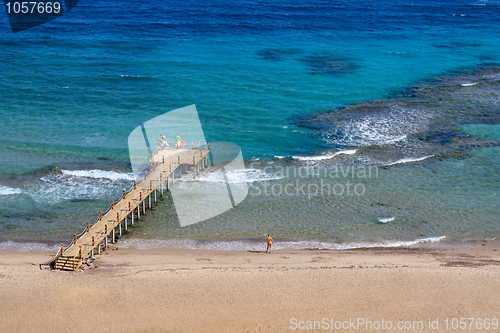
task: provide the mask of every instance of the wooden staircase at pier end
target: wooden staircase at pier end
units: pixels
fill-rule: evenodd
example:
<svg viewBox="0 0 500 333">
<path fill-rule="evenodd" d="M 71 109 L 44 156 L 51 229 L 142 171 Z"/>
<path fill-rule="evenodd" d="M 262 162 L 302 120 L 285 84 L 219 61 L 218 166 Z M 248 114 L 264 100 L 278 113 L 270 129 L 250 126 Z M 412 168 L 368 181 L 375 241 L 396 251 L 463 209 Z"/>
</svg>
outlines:
<svg viewBox="0 0 500 333">
<path fill-rule="evenodd" d="M 120 200 L 112 201 L 110 206 L 104 213 L 100 211 L 99 216 L 93 224 L 87 223 L 87 227 L 79 235 L 75 234 L 70 244 L 66 246 L 61 245 L 53 260 L 54 269 L 72 271 L 78 270 L 86 258 L 93 257 L 96 250 L 100 254 L 101 248 L 108 248 L 109 235 L 111 235 L 111 243 L 115 242 L 117 232 L 120 236 L 123 230 L 128 231 L 128 221 L 133 227 L 135 218 L 140 218 L 142 207 L 142 215 L 146 210 L 146 201 L 151 206 L 151 200 L 156 200 L 158 191 L 162 197 L 164 190 L 169 190 L 174 183 L 176 175 L 182 175 L 182 165 L 186 173 L 188 165 L 194 177 L 209 164 L 208 154 L 210 150 L 208 145 L 199 147 L 192 143 L 192 149 L 177 149 L 155 150 L 149 157 L 150 171 L 144 173 L 140 180 L 134 181 L 132 188 L 127 191 L 124 189 Z"/>
</svg>

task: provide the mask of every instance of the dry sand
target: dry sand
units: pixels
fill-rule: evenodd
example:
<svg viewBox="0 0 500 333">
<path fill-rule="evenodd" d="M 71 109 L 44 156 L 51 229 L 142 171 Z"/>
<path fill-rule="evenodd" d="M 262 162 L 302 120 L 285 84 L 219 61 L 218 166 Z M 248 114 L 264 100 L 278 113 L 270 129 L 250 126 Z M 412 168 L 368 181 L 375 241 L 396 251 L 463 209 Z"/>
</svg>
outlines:
<svg viewBox="0 0 500 333">
<path fill-rule="evenodd" d="M 313 250 L 288 250 L 274 251 L 271 255 L 261 252 L 150 249 L 146 250 L 127 249 L 109 250 L 96 260 L 97 268 L 78 272 L 51 271 L 48 267 L 38 265 L 50 259 L 53 253 L 0 251 L 0 332 L 275 332 L 308 331 L 292 328 L 307 325 L 307 321 L 326 321 L 333 326 L 337 320 L 354 332 L 446 332 L 445 319 L 460 318 L 500 318 L 500 244 L 493 242 L 476 244 L 472 248 L 459 250 L 419 249 L 366 249 L 343 251 Z M 393 330 L 370 329 L 363 325 L 353 327 L 348 322 L 363 318 L 377 323 L 391 321 Z M 405 324 L 422 321 L 424 328 L 396 330 L 399 321 Z M 500 331 L 500 329 L 478 330 L 467 321 L 467 329 L 457 331 L 472 332 Z M 429 317 L 433 323 L 439 318 L 438 329 L 429 329 Z M 329 327 L 325 331 L 335 331 Z"/>
</svg>

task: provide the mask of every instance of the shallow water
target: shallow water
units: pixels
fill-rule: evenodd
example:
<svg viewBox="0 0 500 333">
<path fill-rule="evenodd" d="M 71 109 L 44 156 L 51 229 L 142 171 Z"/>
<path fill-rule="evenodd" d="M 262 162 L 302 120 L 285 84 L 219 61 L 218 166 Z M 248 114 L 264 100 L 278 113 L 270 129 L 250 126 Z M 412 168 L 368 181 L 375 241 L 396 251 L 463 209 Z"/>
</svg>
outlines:
<svg viewBox="0 0 500 333">
<path fill-rule="evenodd" d="M 229 213 L 189 227 L 180 228 L 171 200 L 167 197 L 133 229 L 132 237 L 162 239 L 177 238 L 200 241 L 256 241 L 269 232 L 278 240 L 294 242 L 326 242 L 330 244 L 380 244 L 446 236 L 445 240 L 496 238 L 499 234 L 498 209 L 499 163 L 500 2 L 494 1 L 427 2 L 420 5 L 401 0 L 372 4 L 364 2 L 328 3 L 320 1 L 258 2 L 179 2 L 140 4 L 128 1 L 97 1 L 79 4 L 68 14 L 46 25 L 12 35 L 5 15 L 0 17 L 0 153 L 0 240 L 67 241 L 132 183 L 126 142 L 129 133 L 141 123 L 176 108 L 196 103 L 207 141 L 232 141 L 242 148 L 252 186 L 246 200 Z M 378 177 L 365 178 L 331 177 L 306 178 L 276 175 L 277 166 L 324 170 L 377 166 Z M 312 189 L 323 180 L 339 190 L 349 179 L 365 188 L 363 195 L 264 194 L 264 186 L 277 191 L 297 182 Z"/>
</svg>

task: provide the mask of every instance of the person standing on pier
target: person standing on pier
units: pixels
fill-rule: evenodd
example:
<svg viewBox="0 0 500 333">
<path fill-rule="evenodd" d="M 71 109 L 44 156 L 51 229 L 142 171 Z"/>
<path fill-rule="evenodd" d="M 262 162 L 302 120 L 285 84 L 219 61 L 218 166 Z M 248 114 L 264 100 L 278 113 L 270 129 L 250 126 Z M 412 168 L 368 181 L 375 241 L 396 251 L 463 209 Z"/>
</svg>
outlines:
<svg viewBox="0 0 500 333">
<path fill-rule="evenodd" d="M 181 147 L 181 139 L 178 133 L 177 136 L 175 138 L 176 145 L 176 149 L 180 149 Z"/>
<path fill-rule="evenodd" d="M 160 138 L 161 139 L 158 139 L 160 146 L 161 150 L 163 150 L 167 147 L 169 146 L 168 141 L 166 139 L 165 135 L 162 134 Z"/>
</svg>

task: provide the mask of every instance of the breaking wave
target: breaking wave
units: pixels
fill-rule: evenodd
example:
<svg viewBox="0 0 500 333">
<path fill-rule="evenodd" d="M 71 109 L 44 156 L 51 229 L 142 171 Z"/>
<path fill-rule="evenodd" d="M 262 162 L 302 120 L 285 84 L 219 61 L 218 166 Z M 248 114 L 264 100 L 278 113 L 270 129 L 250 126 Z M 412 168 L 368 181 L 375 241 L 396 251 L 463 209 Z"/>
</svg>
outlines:
<svg viewBox="0 0 500 333">
<path fill-rule="evenodd" d="M 186 249 L 216 250 L 229 251 L 263 250 L 263 243 L 245 241 L 200 241 L 188 239 L 168 239 L 164 240 L 152 239 L 139 239 L 136 238 L 124 240 L 121 244 L 122 247 L 142 249 L 155 248 Z M 363 248 L 392 247 L 409 247 L 424 243 L 438 242 L 446 238 L 446 236 L 423 238 L 407 241 L 388 241 L 372 243 L 356 242 L 343 243 L 339 244 L 327 242 L 307 241 L 290 241 L 278 242 L 273 243 L 273 249 L 312 249 L 341 250 Z"/>
<path fill-rule="evenodd" d="M 339 151 L 337 152 L 319 156 L 293 156 L 292 158 L 297 160 L 304 161 L 313 161 L 326 160 L 342 154 L 351 155 L 355 154 L 358 150 L 342 150 L 344 151 Z"/>
<path fill-rule="evenodd" d="M 20 189 L 7 187 L 5 186 L 0 186 L 0 195 L 3 196 L 17 194 L 23 193 L 24 192 Z"/>
<path fill-rule="evenodd" d="M 383 166 L 390 166 L 398 164 L 402 164 L 416 162 L 420 161 L 425 160 L 434 156 L 435 155 L 428 155 L 430 156 L 426 156 L 417 158 L 404 158 L 397 161 L 386 164 Z"/>
</svg>

